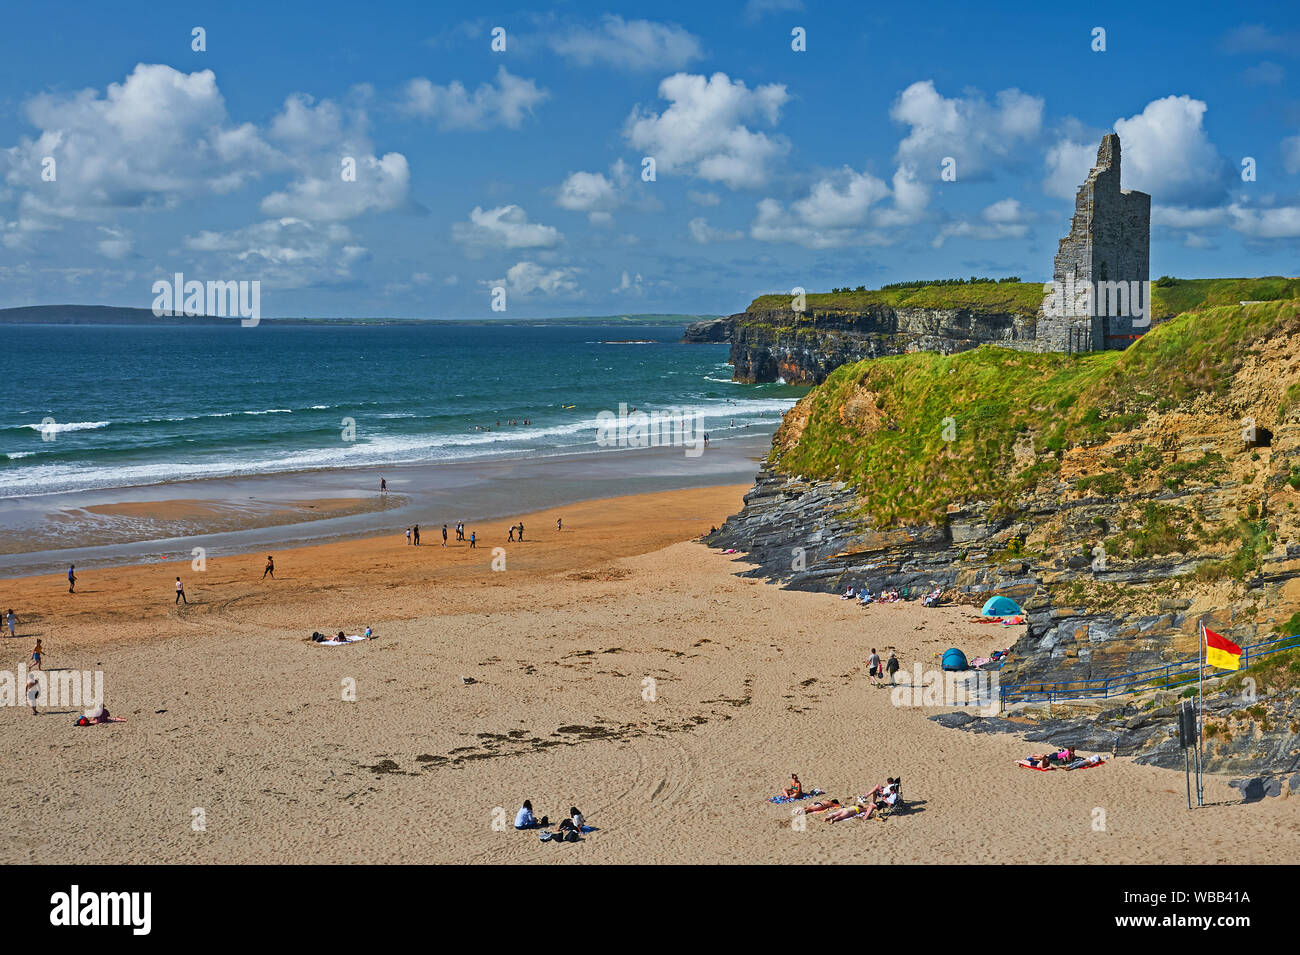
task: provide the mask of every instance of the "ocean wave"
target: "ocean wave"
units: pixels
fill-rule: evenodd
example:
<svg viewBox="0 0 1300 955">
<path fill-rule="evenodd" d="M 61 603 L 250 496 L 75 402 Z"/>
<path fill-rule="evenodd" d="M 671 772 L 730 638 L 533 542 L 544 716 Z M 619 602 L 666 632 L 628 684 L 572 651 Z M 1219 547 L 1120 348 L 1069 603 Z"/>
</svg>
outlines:
<svg viewBox="0 0 1300 955">
<path fill-rule="evenodd" d="M 292 409 L 277 408 L 275 409 L 248 411 L 241 412 L 246 415 L 264 415 L 269 414 L 292 413 Z"/>
<path fill-rule="evenodd" d="M 108 421 L 100 421 L 96 422 L 79 422 L 61 423 L 55 422 L 49 423 L 43 422 L 24 425 L 22 427 L 40 432 L 44 434 L 53 433 L 58 433 L 97 429 L 106 427 L 112 423 Z"/>
</svg>

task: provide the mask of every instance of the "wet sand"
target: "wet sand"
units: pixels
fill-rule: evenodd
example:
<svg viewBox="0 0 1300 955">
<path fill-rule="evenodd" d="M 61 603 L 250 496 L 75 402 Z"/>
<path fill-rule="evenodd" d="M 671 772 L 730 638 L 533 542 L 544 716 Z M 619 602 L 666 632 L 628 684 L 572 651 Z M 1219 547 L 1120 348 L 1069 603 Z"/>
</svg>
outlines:
<svg viewBox="0 0 1300 955">
<path fill-rule="evenodd" d="M 927 610 L 912 603 L 859 608 L 832 595 L 794 593 L 736 573 L 748 565 L 691 540 L 738 508 L 747 484 L 598 500 L 525 515 L 526 541 L 506 543 L 506 521 L 475 525 L 481 546 L 443 547 L 432 526 L 417 550 L 397 535 L 276 552 L 277 580 L 260 580 L 265 553 L 211 559 L 200 573 L 186 562 L 87 570 L 73 596 L 59 575 L 4 581 L 0 604 L 16 607 L 22 639 L 4 642 L 13 669 L 41 635 L 49 666 L 103 671 L 108 707 L 128 723 L 74 729 L 71 708 L 34 717 L 22 706 L 0 708 L 0 730 L 11 768 L 0 785 L 9 831 L 0 862 L 538 862 L 1233 863 L 1290 861 L 1300 848 L 1294 796 L 1244 806 L 1223 777 L 1208 780 L 1206 809 L 1187 813 L 1181 773 L 1134 765 L 1124 757 L 1089 772 L 1035 773 L 1013 763 L 1043 745 L 944 729 L 926 718 L 938 710 L 896 706 L 889 690 L 870 686 L 864 661 L 871 648 L 896 649 L 904 667 L 931 666 L 949 645 L 985 655 L 1015 635 L 966 621 L 967 608 Z M 792 824 L 791 807 L 766 803 L 792 772 L 845 800 L 899 773 L 914 811 L 885 821 Z M 508 826 L 523 797 L 554 818 L 576 804 L 595 828 L 580 845 L 552 846 Z M 311 630 L 357 632 L 370 624 L 379 639 L 338 647 L 320 647 L 306 639 Z M 192 604 L 174 606 L 172 580 L 181 574 Z"/>
</svg>

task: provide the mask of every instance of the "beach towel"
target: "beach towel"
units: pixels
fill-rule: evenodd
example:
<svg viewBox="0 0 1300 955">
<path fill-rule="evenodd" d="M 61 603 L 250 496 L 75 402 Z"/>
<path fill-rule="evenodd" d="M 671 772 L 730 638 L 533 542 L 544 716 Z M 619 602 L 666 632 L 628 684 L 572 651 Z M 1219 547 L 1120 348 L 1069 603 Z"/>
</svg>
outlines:
<svg viewBox="0 0 1300 955">
<path fill-rule="evenodd" d="M 319 641 L 319 645 L 326 646 L 338 646 L 353 642 L 363 641 L 365 637 L 361 635 L 347 635 L 344 640 L 333 638 L 329 640 Z"/>
<path fill-rule="evenodd" d="M 1005 626 L 1023 625 L 1025 622 L 1023 616 L 1015 616 L 1008 618 L 1000 618 L 999 622 Z"/>
<path fill-rule="evenodd" d="M 1104 765 L 1107 761 L 1104 757 L 1098 756 L 1092 756 L 1085 758 L 1077 759 L 1062 768 L 1066 770 L 1084 769 Z"/>
<path fill-rule="evenodd" d="M 1033 763 L 1028 759 L 1022 759 L 1017 761 L 1018 766 L 1039 771 L 1052 771 L 1055 767 L 1039 765 Z"/>
<path fill-rule="evenodd" d="M 799 801 L 823 795 L 825 795 L 825 791 L 815 788 L 803 792 L 802 796 L 790 797 L 780 795 L 769 798 L 769 802 L 775 804 L 782 804 Z"/>
<path fill-rule="evenodd" d="M 124 717 L 99 717 L 91 718 L 83 716 L 78 718 L 74 725 L 79 726 L 90 726 L 101 725 L 107 723 L 122 723 L 128 721 Z"/>
</svg>

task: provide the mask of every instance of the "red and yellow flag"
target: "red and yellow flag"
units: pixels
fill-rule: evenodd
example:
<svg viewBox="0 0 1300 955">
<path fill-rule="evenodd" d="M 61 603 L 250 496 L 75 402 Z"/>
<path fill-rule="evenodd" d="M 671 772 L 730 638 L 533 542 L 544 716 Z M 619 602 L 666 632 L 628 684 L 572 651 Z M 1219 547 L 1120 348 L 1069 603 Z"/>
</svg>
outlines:
<svg viewBox="0 0 1300 955">
<path fill-rule="evenodd" d="M 1237 645 L 1215 632 L 1207 628 L 1203 628 L 1205 639 L 1205 662 L 1212 667 L 1230 670 L 1236 670 L 1240 668 L 1240 658 L 1243 650 Z"/>
</svg>

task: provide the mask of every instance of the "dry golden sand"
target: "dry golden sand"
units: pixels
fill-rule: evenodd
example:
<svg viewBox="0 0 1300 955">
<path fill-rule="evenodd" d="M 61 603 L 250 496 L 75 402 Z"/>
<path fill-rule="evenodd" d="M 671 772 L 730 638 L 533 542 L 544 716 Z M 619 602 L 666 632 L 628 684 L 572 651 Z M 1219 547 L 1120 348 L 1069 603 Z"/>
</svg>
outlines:
<svg viewBox="0 0 1300 955">
<path fill-rule="evenodd" d="M 1122 758 L 1089 772 L 1030 773 L 1013 762 L 1042 744 L 942 729 L 924 711 L 894 707 L 886 690 L 870 687 L 863 661 L 870 648 L 896 647 L 906 668 L 955 644 L 980 655 L 1016 633 L 968 623 L 961 609 L 926 610 L 911 604 L 862 609 L 832 596 L 790 592 L 735 574 L 746 565 L 689 540 L 739 507 L 743 487 L 724 487 L 596 501 L 524 517 L 529 541 L 506 547 L 507 570 L 491 571 L 492 547 L 504 544 L 505 526 L 480 527 L 481 549 L 443 548 L 432 525 L 419 551 L 394 536 L 277 553 L 278 580 L 260 582 L 263 554 L 213 560 L 201 575 L 182 564 L 86 571 L 74 597 L 56 576 L 2 582 L 0 602 L 25 620 L 8 656 L 14 669 L 40 633 L 52 668 L 103 669 L 109 708 L 128 723 L 80 729 L 69 712 L 34 717 L 22 706 L 0 711 L 7 770 L 0 785 L 5 827 L 1 862 L 1007 862 L 1283 862 L 1300 850 L 1294 798 L 1242 806 L 1224 779 L 1209 779 L 1206 810 L 1186 812 L 1182 773 L 1137 766 Z M 899 772 L 919 811 L 890 820 L 791 826 L 791 807 L 766 803 L 791 772 L 845 799 Z M 598 829 L 579 845 L 543 845 L 534 834 L 493 829 L 525 797 L 554 818 L 575 803 Z M 343 647 L 318 647 L 305 639 L 312 629 L 355 632 L 369 622 L 380 639 Z M 193 604 L 174 608 L 171 581 L 181 573 Z M 342 699 L 344 680 L 355 680 L 356 702 Z M 655 701 L 644 699 L 644 678 L 655 680 Z M 202 809 L 206 831 L 191 828 L 195 809 Z"/>
</svg>

